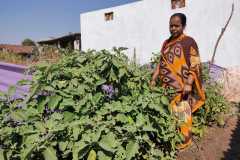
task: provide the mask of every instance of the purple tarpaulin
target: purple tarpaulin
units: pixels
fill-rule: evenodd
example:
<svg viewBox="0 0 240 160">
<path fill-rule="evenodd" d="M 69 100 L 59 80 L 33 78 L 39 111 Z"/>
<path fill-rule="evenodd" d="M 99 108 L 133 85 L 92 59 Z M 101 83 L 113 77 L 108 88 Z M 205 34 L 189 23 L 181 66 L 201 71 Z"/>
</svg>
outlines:
<svg viewBox="0 0 240 160">
<path fill-rule="evenodd" d="M 226 68 L 224 68 L 215 64 L 213 64 L 209 63 L 208 66 L 209 64 L 208 68 L 209 66 L 209 75 L 211 79 L 211 81 L 214 81 L 215 82 L 219 80 L 223 79 L 224 75 L 224 70 L 225 72 Z"/>
<path fill-rule="evenodd" d="M 2 62 L 0 62 L 0 69 L 6 70 L 18 73 L 24 73 L 27 68 L 26 66 L 14 64 Z"/>
<path fill-rule="evenodd" d="M 16 85 L 19 80 L 26 79 L 30 80 L 31 79 L 31 75 L 26 75 L 24 74 L 27 68 L 26 66 L 13 64 L 8 63 L 0 62 L 0 91 L 5 92 L 7 92 L 9 86 L 14 85 Z M 13 96 L 22 96 L 20 95 L 25 94 L 28 92 L 29 86 L 15 86 L 17 87 L 16 91 L 16 95 Z"/>
</svg>

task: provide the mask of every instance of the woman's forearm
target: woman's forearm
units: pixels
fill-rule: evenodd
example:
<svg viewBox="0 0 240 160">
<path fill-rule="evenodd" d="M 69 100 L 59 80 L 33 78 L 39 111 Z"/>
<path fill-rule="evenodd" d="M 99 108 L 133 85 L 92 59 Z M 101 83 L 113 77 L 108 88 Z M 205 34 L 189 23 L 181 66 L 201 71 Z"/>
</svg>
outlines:
<svg viewBox="0 0 240 160">
<path fill-rule="evenodd" d="M 152 81 L 156 81 L 156 80 L 160 73 L 160 64 L 158 64 L 154 72 L 152 77 Z"/>
</svg>

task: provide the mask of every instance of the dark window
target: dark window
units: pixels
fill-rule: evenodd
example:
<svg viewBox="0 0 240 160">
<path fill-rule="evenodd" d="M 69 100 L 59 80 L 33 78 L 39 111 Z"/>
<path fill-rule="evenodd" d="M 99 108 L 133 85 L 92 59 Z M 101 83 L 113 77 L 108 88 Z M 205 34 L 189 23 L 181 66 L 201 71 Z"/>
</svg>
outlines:
<svg viewBox="0 0 240 160">
<path fill-rule="evenodd" d="M 107 12 L 109 13 L 105 13 L 105 21 L 108 21 L 113 20 L 113 12 Z"/>
<path fill-rule="evenodd" d="M 185 0 L 171 0 L 172 9 L 181 8 L 185 7 Z"/>
</svg>

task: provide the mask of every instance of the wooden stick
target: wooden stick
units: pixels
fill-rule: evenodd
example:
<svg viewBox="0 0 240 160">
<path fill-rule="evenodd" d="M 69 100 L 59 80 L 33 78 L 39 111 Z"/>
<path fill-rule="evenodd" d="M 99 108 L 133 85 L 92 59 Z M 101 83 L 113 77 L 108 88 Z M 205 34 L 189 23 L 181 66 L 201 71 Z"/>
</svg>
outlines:
<svg viewBox="0 0 240 160">
<path fill-rule="evenodd" d="M 229 18 L 228 19 L 228 20 L 225 26 L 224 25 L 224 29 L 223 27 L 221 33 L 219 36 L 216 43 L 214 48 L 214 52 L 210 63 L 213 64 L 214 62 L 214 60 L 216 53 L 217 48 L 221 38 L 222 38 L 223 35 L 231 19 L 234 12 L 234 2 L 232 5 L 232 10 Z"/>
</svg>

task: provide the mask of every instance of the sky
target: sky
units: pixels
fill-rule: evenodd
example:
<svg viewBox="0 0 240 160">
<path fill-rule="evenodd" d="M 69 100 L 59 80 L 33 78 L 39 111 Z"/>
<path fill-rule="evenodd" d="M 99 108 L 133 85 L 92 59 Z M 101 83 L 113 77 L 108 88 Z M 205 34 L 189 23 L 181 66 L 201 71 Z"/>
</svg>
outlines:
<svg viewBox="0 0 240 160">
<path fill-rule="evenodd" d="M 116 6 L 137 1 L 135 0 L 0 0 L 0 44 L 20 44 L 25 38 L 29 38 L 35 41 L 50 39 L 52 37 L 56 37 L 64 35 L 70 32 L 80 32 L 80 13 Z"/>
</svg>

